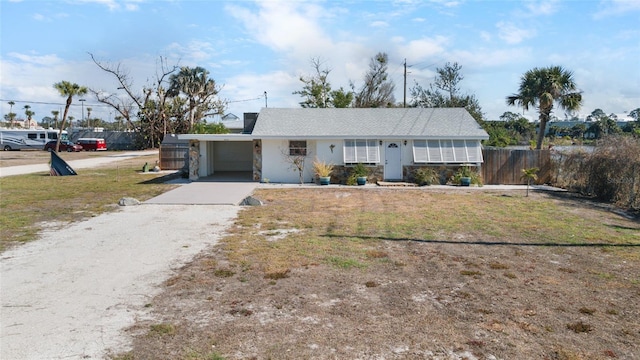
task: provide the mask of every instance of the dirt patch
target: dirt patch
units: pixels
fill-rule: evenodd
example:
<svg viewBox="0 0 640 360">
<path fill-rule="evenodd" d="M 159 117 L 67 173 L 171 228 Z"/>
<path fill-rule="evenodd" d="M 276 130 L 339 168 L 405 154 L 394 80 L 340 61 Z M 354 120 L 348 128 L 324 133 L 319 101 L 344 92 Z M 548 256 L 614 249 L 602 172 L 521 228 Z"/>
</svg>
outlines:
<svg viewBox="0 0 640 360">
<path fill-rule="evenodd" d="M 188 359 L 513 359 L 635 359 L 640 353 L 640 270 L 640 223 L 597 207 L 583 206 L 578 198 L 555 198 L 536 192 L 526 201 L 520 193 L 433 193 L 417 190 L 337 190 L 328 191 L 256 191 L 267 206 L 243 210 L 231 235 L 209 253 L 203 254 L 165 283 L 165 291 L 148 303 L 152 316 L 128 330 L 135 337 L 132 351 L 114 357 L 121 359 L 175 358 Z M 588 230 L 602 238 L 572 240 L 572 234 L 588 224 L 562 229 L 546 228 L 521 210 L 529 207 L 533 217 L 543 217 L 538 208 L 565 223 L 583 218 L 603 224 Z M 153 330 L 159 327 L 172 329 L 164 334 Z M 581 216 L 570 213 L 579 206 Z"/>
</svg>

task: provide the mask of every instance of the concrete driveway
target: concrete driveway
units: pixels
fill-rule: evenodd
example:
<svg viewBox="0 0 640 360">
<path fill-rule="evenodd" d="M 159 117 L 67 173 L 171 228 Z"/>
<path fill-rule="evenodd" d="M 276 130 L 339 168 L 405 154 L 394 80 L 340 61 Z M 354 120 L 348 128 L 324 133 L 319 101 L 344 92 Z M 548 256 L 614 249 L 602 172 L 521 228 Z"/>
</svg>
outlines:
<svg viewBox="0 0 640 360">
<path fill-rule="evenodd" d="M 179 205 L 238 205 L 255 190 L 259 183 L 255 182 L 213 182 L 206 181 L 202 182 L 195 182 L 185 183 L 173 190 L 164 193 L 156 197 L 146 201 L 145 204 Z"/>
</svg>

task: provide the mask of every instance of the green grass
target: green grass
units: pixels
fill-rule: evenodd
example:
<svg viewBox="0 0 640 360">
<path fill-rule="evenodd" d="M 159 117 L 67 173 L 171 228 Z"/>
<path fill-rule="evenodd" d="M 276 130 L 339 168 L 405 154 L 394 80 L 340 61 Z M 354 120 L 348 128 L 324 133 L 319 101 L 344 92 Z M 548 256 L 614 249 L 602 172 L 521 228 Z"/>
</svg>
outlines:
<svg viewBox="0 0 640 360">
<path fill-rule="evenodd" d="M 58 177 L 43 173 L 13 176 L 0 178 L 0 252 L 12 244 L 34 240 L 45 223 L 70 222 L 97 215 L 104 212 L 113 210 L 117 205 L 119 199 L 123 197 L 133 197 L 143 201 L 169 190 L 173 185 L 154 183 L 154 179 L 162 176 L 154 174 L 139 174 L 139 163 L 151 161 L 149 157 L 144 157 L 129 165 L 119 163 L 103 168 L 79 170 L 79 175 Z"/>
</svg>

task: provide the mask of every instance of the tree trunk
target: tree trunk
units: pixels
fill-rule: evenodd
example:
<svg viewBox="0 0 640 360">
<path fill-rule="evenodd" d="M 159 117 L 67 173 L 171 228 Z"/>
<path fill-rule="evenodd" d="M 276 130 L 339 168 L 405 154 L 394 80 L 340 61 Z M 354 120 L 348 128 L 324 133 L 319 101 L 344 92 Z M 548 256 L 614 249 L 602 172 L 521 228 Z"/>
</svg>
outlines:
<svg viewBox="0 0 640 360">
<path fill-rule="evenodd" d="M 65 125 L 68 113 L 68 111 L 72 102 L 72 96 L 70 95 L 67 100 L 66 103 L 61 125 L 59 129 L 58 137 L 56 145 L 56 152 L 59 152 L 59 148 L 61 140 L 61 135 Z"/>
<path fill-rule="evenodd" d="M 540 123 L 539 132 L 537 139 L 536 150 L 540 150 L 542 147 L 543 139 L 544 141 L 546 127 L 549 117 L 550 112 L 550 108 L 549 110 L 541 110 L 540 113 L 539 119 Z"/>
</svg>

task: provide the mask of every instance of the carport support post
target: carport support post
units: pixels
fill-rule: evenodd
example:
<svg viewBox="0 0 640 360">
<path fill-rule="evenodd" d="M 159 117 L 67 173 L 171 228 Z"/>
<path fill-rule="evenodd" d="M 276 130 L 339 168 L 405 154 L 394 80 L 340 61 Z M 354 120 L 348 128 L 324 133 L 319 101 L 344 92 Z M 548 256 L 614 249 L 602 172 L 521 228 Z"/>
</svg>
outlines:
<svg viewBox="0 0 640 360">
<path fill-rule="evenodd" d="M 189 140 L 189 180 L 194 181 L 199 180 L 200 153 L 200 145 L 198 140 Z"/>
</svg>

